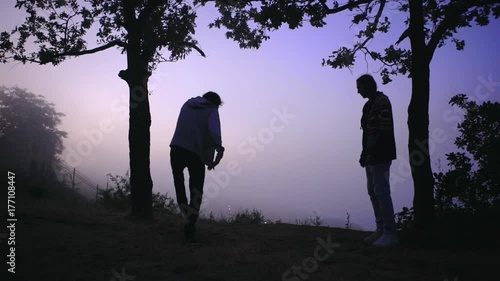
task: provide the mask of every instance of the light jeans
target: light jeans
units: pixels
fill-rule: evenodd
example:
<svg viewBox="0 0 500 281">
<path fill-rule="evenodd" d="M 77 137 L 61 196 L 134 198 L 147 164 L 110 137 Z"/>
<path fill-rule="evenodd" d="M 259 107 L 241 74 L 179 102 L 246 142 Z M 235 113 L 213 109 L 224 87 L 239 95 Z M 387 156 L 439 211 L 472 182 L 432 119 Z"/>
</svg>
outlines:
<svg viewBox="0 0 500 281">
<path fill-rule="evenodd" d="M 392 234 L 396 234 L 396 226 L 394 216 L 394 210 L 390 192 L 390 185 L 389 181 L 391 161 L 372 165 L 366 165 L 367 185 L 368 193 L 370 197 L 375 215 L 377 230 L 382 230 L 386 233 Z"/>
</svg>

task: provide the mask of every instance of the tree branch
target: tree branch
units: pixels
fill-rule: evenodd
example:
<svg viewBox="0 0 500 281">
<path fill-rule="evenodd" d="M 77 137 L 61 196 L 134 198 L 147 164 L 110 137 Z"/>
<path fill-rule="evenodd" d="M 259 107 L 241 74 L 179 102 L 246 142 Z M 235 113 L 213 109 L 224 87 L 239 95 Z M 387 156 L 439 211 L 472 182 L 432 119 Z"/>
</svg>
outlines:
<svg viewBox="0 0 500 281">
<path fill-rule="evenodd" d="M 380 3 L 379 9 L 376 15 L 373 28 L 374 28 L 374 32 L 375 31 L 377 27 L 381 16 L 385 7 L 386 1 L 387 0 L 381 0 Z M 373 38 L 373 34 L 372 32 L 372 36 Z"/>
<path fill-rule="evenodd" d="M 407 28 L 401 35 L 395 44 L 398 45 L 406 38 L 409 36 L 409 28 Z"/>
<path fill-rule="evenodd" d="M 369 38 L 373 38 L 373 34 L 377 31 L 378 22 L 380 21 L 380 17 L 381 17 L 385 7 L 385 2 L 388 0 L 380 0 L 380 7 L 378 7 L 378 10 L 376 15 L 375 16 L 375 20 L 373 21 L 373 25 L 372 29 L 374 30 L 370 30 Z"/>
<path fill-rule="evenodd" d="M 380 5 L 380 6 L 374 20 L 372 29 L 363 42 L 355 48 L 353 49 L 353 53 L 357 52 L 360 49 L 365 48 L 366 44 L 374 37 L 374 33 L 377 29 L 378 24 L 384 8 L 385 6 L 386 0 L 381 0 Z"/>
<path fill-rule="evenodd" d="M 435 31 L 436 32 L 433 32 L 427 45 L 427 49 L 429 57 L 429 61 L 431 60 L 434 53 L 439 43 L 443 38 L 444 35 L 453 24 L 455 22 L 457 22 L 460 17 L 458 13 L 456 15 L 457 9 L 449 9 L 442 21 L 439 24 Z"/>
<path fill-rule="evenodd" d="M 127 44 L 124 42 L 120 40 L 114 40 L 104 45 L 91 49 L 75 52 L 65 52 L 53 55 L 56 57 L 71 56 L 79 56 L 84 55 L 91 54 L 105 50 L 115 46 L 119 46 L 125 48 L 127 48 Z"/>
<path fill-rule="evenodd" d="M 450 8 L 445 15 L 443 19 L 439 24 L 435 31 L 433 32 L 427 45 L 427 49 L 429 57 L 429 60 L 431 60 L 436 49 L 443 37 L 446 32 L 457 23 L 461 20 L 461 15 L 469 9 L 475 7 L 483 6 L 490 4 L 498 4 L 500 0 L 486 0 L 482 1 L 463 1 L 461 6 Z M 452 1 L 448 6 L 453 5 Z"/>
<path fill-rule="evenodd" d="M 39 57 L 38 59 L 34 56 L 29 57 L 19 54 L 15 54 L 11 57 L 4 57 L 7 59 L 11 59 L 25 63 L 26 62 L 36 63 L 41 65 L 49 63 L 53 63 L 56 61 L 53 59 L 68 56 L 79 56 L 84 55 L 91 54 L 108 49 L 114 46 L 119 46 L 124 48 L 128 47 L 124 41 L 116 40 L 104 45 L 93 49 L 86 50 L 75 52 L 67 52 L 51 54 L 51 58 L 45 58 Z"/>
<path fill-rule="evenodd" d="M 362 4 L 367 4 L 373 1 L 374 0 L 363 0 L 353 1 L 349 0 L 348 3 L 343 5 L 336 8 L 327 8 L 325 3 L 326 13 L 329 14 L 333 14 L 338 13 L 347 9 L 351 10 L 352 9 Z"/>
<path fill-rule="evenodd" d="M 206 57 L 205 53 L 195 44 L 191 42 L 176 42 L 173 44 L 184 45 L 190 47 L 196 50 L 201 56 Z"/>
</svg>

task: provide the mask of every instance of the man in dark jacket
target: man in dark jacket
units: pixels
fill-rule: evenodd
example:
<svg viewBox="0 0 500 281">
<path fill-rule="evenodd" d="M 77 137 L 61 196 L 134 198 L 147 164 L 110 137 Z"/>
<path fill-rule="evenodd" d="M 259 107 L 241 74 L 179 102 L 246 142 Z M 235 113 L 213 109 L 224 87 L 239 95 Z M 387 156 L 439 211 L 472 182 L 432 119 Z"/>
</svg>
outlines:
<svg viewBox="0 0 500 281">
<path fill-rule="evenodd" d="M 363 98 L 369 98 L 364 106 L 361 121 L 361 127 L 363 131 L 362 144 L 362 151 L 359 162 L 361 166 L 366 169 L 368 193 L 373 206 L 376 222 L 376 231 L 371 235 L 363 240 L 364 242 L 379 247 L 387 247 L 396 246 L 399 242 L 397 236 L 392 199 L 391 200 L 389 178 L 392 160 L 396 159 L 396 152 L 392 111 L 391 104 L 389 98 L 381 92 L 377 91 L 377 85 L 374 79 L 371 75 L 366 74 L 361 76 L 356 80 L 358 92 Z"/>
<path fill-rule="evenodd" d="M 223 157 L 224 147 L 222 146 L 220 122 L 218 109 L 222 102 L 218 94 L 214 92 L 207 92 L 201 97 L 195 97 L 188 100 L 182 107 L 178 119 L 174 135 L 170 144 L 171 150 L 170 155 L 177 200 L 182 215 L 185 221 L 184 232 L 185 237 L 188 242 L 196 242 L 195 235 L 196 229 L 195 225 L 198 218 L 202 199 L 205 174 L 205 164 L 210 171 L 216 167 Z M 189 173 L 189 180 L 190 200 L 188 205 L 186 195 L 184 173 L 186 167 Z M 215 151 L 217 151 L 216 159 L 214 160 Z"/>
</svg>

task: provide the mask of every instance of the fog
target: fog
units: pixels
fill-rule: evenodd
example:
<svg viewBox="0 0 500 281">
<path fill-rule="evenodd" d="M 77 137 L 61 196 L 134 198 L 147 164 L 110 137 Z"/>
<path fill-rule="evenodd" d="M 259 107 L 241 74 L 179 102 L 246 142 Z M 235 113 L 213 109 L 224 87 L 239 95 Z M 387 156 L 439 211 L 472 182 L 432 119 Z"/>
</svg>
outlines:
<svg viewBox="0 0 500 281">
<path fill-rule="evenodd" d="M 150 79 L 151 129 L 151 172 L 154 184 L 153 191 L 175 196 L 169 160 L 169 147 L 180 108 L 186 100 L 210 90 L 219 93 L 225 104 L 220 109 L 223 144 L 226 149 L 224 159 L 214 171 L 207 171 L 202 212 L 226 215 L 245 209 L 259 209 L 266 218 L 293 221 L 318 214 L 331 226 L 345 226 L 347 211 L 355 228 L 369 230 L 375 227 L 371 206 L 366 190 L 365 172 L 358 164 L 361 147 L 360 119 L 362 106 L 366 102 L 356 91 L 355 79 L 363 73 L 372 73 L 383 91 L 392 101 L 398 158 L 393 163 L 391 169 L 391 189 L 395 212 L 412 205 L 413 185 L 408 164 L 407 110 L 411 93 L 411 80 L 404 76 L 393 77 L 393 83 L 382 85 L 378 72 L 380 64 L 359 57 L 353 70 L 337 70 L 321 66 L 321 61 L 341 46 L 348 46 L 354 43 L 355 28 L 349 29 L 351 18 L 339 16 L 329 20 L 326 28 L 316 29 L 308 27 L 293 31 L 284 29 L 270 34 L 271 38 L 258 50 L 241 50 L 236 43 L 225 39 L 224 31 L 207 29 L 207 24 L 217 16 L 213 11 L 200 9 L 196 37 L 207 57 L 193 53 L 182 61 L 161 64 Z M 118 76 L 119 71 L 126 68 L 126 58 L 116 50 L 109 50 L 97 54 L 70 59 L 55 67 L 15 63 L 0 65 L 0 84 L 9 87 L 16 85 L 46 97 L 47 101 L 54 103 L 57 111 L 64 113 L 61 129 L 68 133 L 62 158 L 69 165 L 101 186 L 106 186 L 108 173 L 124 175 L 128 168 L 128 87 Z M 445 153 L 453 151 L 453 140 L 457 135 L 456 125 L 461 119 L 460 112 L 447 105 L 454 94 L 465 93 L 479 101 L 498 100 L 500 83 L 498 21 L 494 21 L 487 27 L 462 30 L 458 36 L 466 41 L 465 51 L 458 52 L 451 43 L 437 50 L 431 66 L 430 140 L 433 169 L 438 170 L 437 160 L 441 159 L 441 168 L 446 169 Z M 391 34 L 377 38 L 368 47 L 380 50 L 396 41 L 404 27 L 395 22 L 403 22 L 404 14 L 387 14 L 394 21 Z M 21 13 L 4 3 L 0 15 L 0 30 L 10 30 L 25 19 Z M 401 43 L 408 48 L 408 41 Z"/>
</svg>

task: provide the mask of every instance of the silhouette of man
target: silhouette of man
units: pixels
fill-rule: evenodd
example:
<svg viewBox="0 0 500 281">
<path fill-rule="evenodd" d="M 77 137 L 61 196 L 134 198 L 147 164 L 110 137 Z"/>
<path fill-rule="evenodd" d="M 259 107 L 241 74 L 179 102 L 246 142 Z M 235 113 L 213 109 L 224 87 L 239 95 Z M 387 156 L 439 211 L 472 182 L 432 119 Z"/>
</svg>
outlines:
<svg viewBox="0 0 500 281">
<path fill-rule="evenodd" d="M 389 247 L 399 245 L 394 217 L 394 211 L 390 191 L 389 177 L 392 160 L 396 158 L 396 150 L 393 125 L 393 118 L 391 104 L 389 98 L 384 94 L 377 90 L 377 85 L 374 79 L 371 75 L 366 74 L 361 76 L 357 79 L 357 89 L 359 94 L 364 98 L 368 99 L 364 106 L 361 121 L 361 127 L 363 131 L 362 140 L 362 151 L 359 162 L 361 166 L 366 170 L 368 193 L 373 207 L 376 223 L 376 231 L 364 239 L 364 242 L 378 247 Z"/>
<path fill-rule="evenodd" d="M 202 201 L 203 189 L 205 174 L 205 164 L 210 171 L 217 166 L 223 157 L 224 149 L 222 145 L 220 122 L 218 108 L 223 104 L 218 94 L 210 91 L 206 93 L 201 97 L 194 97 L 185 102 L 180 111 L 175 131 L 170 146 L 171 147 L 170 156 L 172 170 L 177 200 L 181 213 L 185 221 L 184 230 L 185 239 L 189 242 L 196 242 L 195 234 L 196 230 L 195 224 L 199 216 L 199 211 Z M 188 168 L 189 180 L 190 200 L 188 205 L 186 195 L 184 173 L 184 168 Z M 215 151 L 217 151 L 217 155 L 214 160 Z"/>
</svg>

